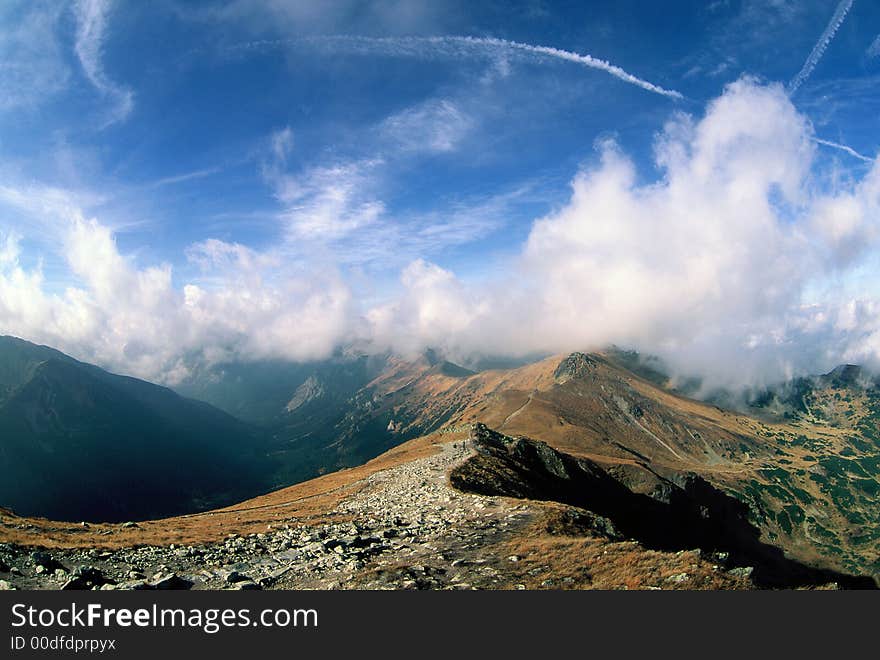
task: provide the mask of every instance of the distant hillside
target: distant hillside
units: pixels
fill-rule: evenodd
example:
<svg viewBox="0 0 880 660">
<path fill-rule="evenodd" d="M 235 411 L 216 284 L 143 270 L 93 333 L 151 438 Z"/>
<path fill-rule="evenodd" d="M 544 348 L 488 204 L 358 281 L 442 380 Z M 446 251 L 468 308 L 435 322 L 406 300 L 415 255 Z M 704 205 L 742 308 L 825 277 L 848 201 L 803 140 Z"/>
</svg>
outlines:
<svg viewBox="0 0 880 660">
<path fill-rule="evenodd" d="M 266 427 L 273 427 L 284 421 L 297 408 L 311 400 L 321 399 L 324 404 L 347 398 L 372 379 L 382 369 L 382 358 L 368 358 L 364 356 L 347 356 L 339 355 L 323 361 L 300 363 L 281 361 L 260 361 L 245 363 L 222 363 L 198 368 L 185 380 L 173 387 L 180 394 L 204 401 L 244 421 Z M 309 393 L 307 382 L 317 386 Z"/>
<path fill-rule="evenodd" d="M 577 459 L 593 462 L 636 494 L 663 500 L 670 484 L 696 483 L 694 477 L 741 503 L 761 543 L 783 549 L 786 556 L 808 566 L 857 575 L 880 576 L 880 524 L 876 515 L 880 481 L 880 388 L 858 368 L 846 365 L 824 376 L 800 379 L 745 397 L 744 407 L 735 409 L 689 398 L 668 387 L 659 364 L 619 351 L 551 357 L 512 369 L 494 369 L 473 373 L 429 352 L 414 360 L 341 356 L 290 371 L 291 379 L 250 376 L 282 372 L 280 365 L 229 368 L 210 386 L 257 404 L 265 403 L 264 441 L 243 442 L 251 428 L 219 412 L 146 383 L 111 375 L 42 348 L 26 346 L 37 354 L 27 359 L 16 352 L 0 381 L 5 398 L 0 410 L 5 470 L 19 481 L 7 487 L 29 505 L 47 496 L 57 504 L 65 488 L 82 508 L 102 501 L 103 487 L 74 481 L 72 474 L 94 475 L 120 493 L 134 493 L 123 505 L 174 504 L 184 511 L 207 504 L 209 496 L 227 496 L 228 465 L 243 478 L 234 484 L 255 483 L 268 490 L 361 464 L 387 450 L 434 431 L 455 432 L 478 423 L 506 435 L 530 437 Z M 184 490 L 187 477 L 206 487 Z M 583 501 L 578 506 L 603 510 L 604 504 Z M 153 475 L 152 492 L 144 486 L 145 475 Z M 25 448 L 17 447 L 10 437 L 25 438 Z M 0 500 L 21 514 L 28 509 Z M 247 481 L 259 469 L 264 478 Z"/>
<path fill-rule="evenodd" d="M 204 403 L 185 398 L 170 390 L 136 379 L 115 375 L 76 360 L 57 351 L 10 337 L 0 337 L 0 474 L 0 504 L 22 514 L 46 516 L 66 520 L 124 520 L 157 517 L 205 509 L 260 493 L 272 464 L 265 456 L 265 440 L 257 430 Z"/>
</svg>

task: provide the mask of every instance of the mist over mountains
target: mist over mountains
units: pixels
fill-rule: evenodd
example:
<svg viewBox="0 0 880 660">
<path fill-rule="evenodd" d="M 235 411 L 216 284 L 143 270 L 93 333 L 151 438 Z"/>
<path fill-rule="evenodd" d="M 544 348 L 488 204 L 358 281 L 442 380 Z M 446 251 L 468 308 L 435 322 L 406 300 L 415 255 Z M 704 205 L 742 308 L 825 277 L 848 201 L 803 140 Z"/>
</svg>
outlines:
<svg viewBox="0 0 880 660">
<path fill-rule="evenodd" d="M 721 497 L 740 512 L 742 539 L 727 538 L 732 547 L 758 541 L 781 557 L 779 547 L 805 564 L 856 575 L 880 575 L 875 497 L 880 487 L 880 383 L 860 366 L 841 365 L 827 374 L 744 391 L 712 390 L 704 403 L 687 394 L 704 390 L 700 382 L 670 379 L 662 360 L 620 349 L 552 356 L 514 367 L 472 370 L 448 360 L 436 349 L 409 360 L 390 354 L 370 356 L 351 351 L 312 363 L 227 363 L 202 372 L 180 386 L 181 393 L 77 361 L 53 349 L 4 336 L 0 340 L 0 467 L 8 477 L 0 485 L 3 530 L 17 539 L 30 522 L 17 525 L 15 516 L 41 516 L 63 521 L 139 521 L 212 511 L 185 524 L 200 528 L 228 504 L 218 522 L 262 507 L 261 496 L 273 502 L 273 520 L 298 501 L 283 500 L 287 485 L 331 498 L 310 515 L 327 516 L 337 487 L 308 481 L 323 474 L 328 485 L 347 479 L 351 468 L 378 469 L 370 460 L 383 454 L 398 459 L 414 448 L 446 443 L 473 428 L 492 428 L 511 437 L 533 438 L 563 453 L 599 462 L 618 483 L 620 497 L 663 502 L 698 475 L 707 486 L 694 492 L 693 512 L 700 511 L 700 497 Z M 681 532 L 658 525 L 654 533 L 663 547 L 690 547 Z M 544 487 L 524 474 L 517 477 L 517 493 Z M 478 491 L 494 479 L 492 470 L 473 474 Z M 589 504 L 617 515 L 616 501 Z M 174 517 L 147 526 L 176 525 Z M 630 511 L 627 525 L 643 526 Z"/>
<path fill-rule="evenodd" d="M 613 342 L 662 357 L 679 378 L 695 377 L 712 387 L 760 386 L 829 370 L 841 362 L 877 366 L 880 307 L 868 279 L 880 212 L 880 170 L 874 162 L 860 175 L 841 179 L 819 153 L 811 121 L 795 107 L 782 86 L 744 77 L 731 83 L 697 115 L 673 111 L 653 147 L 657 179 L 645 181 L 633 160 L 612 140 L 598 142 L 598 154 L 571 179 L 569 200 L 533 223 L 518 252 L 494 264 L 492 271 L 474 280 L 426 259 L 416 258 L 399 271 L 398 284 L 362 297 L 359 288 L 373 289 L 369 279 L 355 283 L 340 264 L 311 265 L 276 252 L 210 238 L 186 248 L 187 260 L 201 274 L 179 286 L 171 264 L 143 265 L 121 252 L 114 232 L 61 190 L 0 188 L 0 203 L 59 231 L 58 250 L 77 283 L 58 295 L 45 290 L 40 273 L 23 262 L 20 234 L 3 234 L 0 267 L 0 330 L 61 347 L 68 353 L 110 369 L 174 385 L 213 365 L 278 360 L 304 362 L 329 358 L 343 346 L 357 345 L 363 353 L 414 355 L 434 346 L 458 364 L 474 363 L 488 355 L 513 357 L 600 348 Z M 291 188 L 297 180 L 280 169 L 273 181 Z"/>
</svg>

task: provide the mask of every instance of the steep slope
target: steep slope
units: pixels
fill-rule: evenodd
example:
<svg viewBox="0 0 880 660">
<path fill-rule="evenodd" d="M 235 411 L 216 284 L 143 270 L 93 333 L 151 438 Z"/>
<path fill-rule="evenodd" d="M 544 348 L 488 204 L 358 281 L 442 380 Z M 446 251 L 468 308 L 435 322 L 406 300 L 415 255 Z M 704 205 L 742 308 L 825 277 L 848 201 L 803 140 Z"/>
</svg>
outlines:
<svg viewBox="0 0 880 660">
<path fill-rule="evenodd" d="M 266 485 L 264 474 L 271 468 L 265 456 L 265 442 L 257 431 L 204 403 L 183 398 L 170 390 L 135 379 L 114 375 L 49 349 L 4 336 L 0 341 L 0 384 L 3 388 L 0 417 L 0 503 L 18 512 L 71 520 L 123 520 L 153 517 L 209 508 L 260 492 Z"/>
<path fill-rule="evenodd" d="M 611 351 L 605 354 L 558 356 L 511 370 L 490 370 L 472 374 L 437 368 L 427 360 L 412 362 L 390 359 L 388 369 L 359 392 L 336 441 L 341 445 L 378 437 L 385 428 L 387 447 L 441 427 L 480 422 L 505 433 L 539 439 L 559 450 L 634 474 L 632 488 L 638 492 L 644 473 L 634 468 L 647 465 L 656 472 L 693 472 L 748 505 L 751 519 L 761 531 L 765 542 L 777 545 L 806 563 L 858 574 L 880 575 L 880 520 L 875 516 L 880 472 L 880 392 L 875 386 L 865 387 L 851 367 L 813 380 L 807 389 L 802 381 L 786 386 L 786 392 L 798 392 L 801 411 L 751 407 L 752 415 L 687 398 L 660 385 L 666 381 L 657 368 L 640 366 L 638 375 L 626 367 L 634 366 L 632 356 Z"/>
<path fill-rule="evenodd" d="M 279 361 L 261 361 L 246 363 L 223 363 L 195 368 L 185 380 L 173 387 L 181 394 L 204 401 L 242 420 L 268 428 L 274 428 L 309 417 L 318 407 L 330 415 L 339 410 L 340 406 L 378 374 L 384 367 L 384 357 L 341 352 L 325 360 L 302 363 Z"/>
<path fill-rule="evenodd" d="M 265 362 L 220 364 L 197 370 L 185 381 L 174 387 L 178 392 L 205 401 L 260 427 L 269 439 L 267 449 L 276 467 L 268 479 L 273 487 L 281 487 L 341 468 L 361 464 L 401 441 L 392 437 L 385 426 L 370 424 L 367 416 L 360 415 L 364 389 L 386 366 L 386 357 L 341 352 L 328 359 L 311 363 Z M 346 422 L 352 417 L 366 424 Z"/>
</svg>

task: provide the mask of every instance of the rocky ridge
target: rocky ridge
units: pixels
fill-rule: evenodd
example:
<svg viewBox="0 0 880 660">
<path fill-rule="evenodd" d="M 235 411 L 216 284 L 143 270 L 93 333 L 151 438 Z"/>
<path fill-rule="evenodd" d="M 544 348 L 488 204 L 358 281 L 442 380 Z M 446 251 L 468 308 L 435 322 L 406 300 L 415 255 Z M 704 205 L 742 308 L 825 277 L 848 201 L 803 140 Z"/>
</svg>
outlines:
<svg viewBox="0 0 880 660">
<path fill-rule="evenodd" d="M 47 589 L 343 589 L 618 588 L 754 588 L 753 567 L 731 564 L 729 552 L 697 548 L 653 549 L 621 532 L 612 519 L 568 503 L 516 498 L 543 493 L 472 493 L 452 487 L 448 478 L 478 463 L 507 444 L 543 456 L 559 476 L 569 458 L 530 440 L 505 438 L 478 424 L 466 440 L 443 443 L 436 454 L 374 473 L 361 481 L 355 493 L 340 502 L 322 525 L 310 525 L 293 518 L 255 534 L 230 536 L 220 542 L 181 546 L 143 546 L 112 550 L 36 549 L 7 544 L 0 545 L 0 588 Z"/>
</svg>

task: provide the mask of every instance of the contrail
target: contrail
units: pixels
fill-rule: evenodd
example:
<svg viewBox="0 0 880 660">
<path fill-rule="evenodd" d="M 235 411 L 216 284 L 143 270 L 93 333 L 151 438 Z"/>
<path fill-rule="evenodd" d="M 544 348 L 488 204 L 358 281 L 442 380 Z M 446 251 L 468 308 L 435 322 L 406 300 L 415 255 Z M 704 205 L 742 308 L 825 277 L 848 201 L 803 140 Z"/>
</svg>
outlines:
<svg viewBox="0 0 880 660">
<path fill-rule="evenodd" d="M 685 98 L 680 92 L 664 88 L 640 78 L 609 62 L 586 54 L 581 54 L 547 46 L 535 45 L 498 38 L 461 36 L 416 37 L 371 37 L 330 35 L 322 37 L 311 37 L 300 39 L 265 41 L 255 41 L 237 47 L 247 49 L 268 46 L 272 47 L 292 43 L 310 41 L 325 45 L 334 43 L 356 51 L 374 53 L 379 51 L 399 56 L 430 57 L 435 55 L 462 56 L 469 50 L 518 51 L 545 57 L 555 58 L 603 71 L 623 81 L 651 92 L 675 99 Z"/>
<path fill-rule="evenodd" d="M 828 24 L 799 72 L 790 82 L 788 86 L 789 95 L 794 94 L 797 90 L 809 77 L 822 57 L 829 44 L 844 21 L 853 4 L 853 0 L 841 0 Z"/>
<path fill-rule="evenodd" d="M 561 59 L 606 72 L 623 81 L 637 86 L 643 89 L 672 98 L 679 99 L 683 98 L 682 94 L 674 90 L 669 90 L 632 75 L 621 68 L 605 60 L 595 58 L 588 54 L 581 54 L 546 46 L 535 45 L 495 38 L 453 37 L 445 37 L 466 44 L 474 44 L 503 49 L 519 50 Z"/>
<path fill-rule="evenodd" d="M 859 153 L 852 148 L 848 146 L 830 141 L 812 137 L 812 141 L 819 144 L 840 150 L 856 158 L 866 162 L 875 162 L 870 158 Z"/>
</svg>

